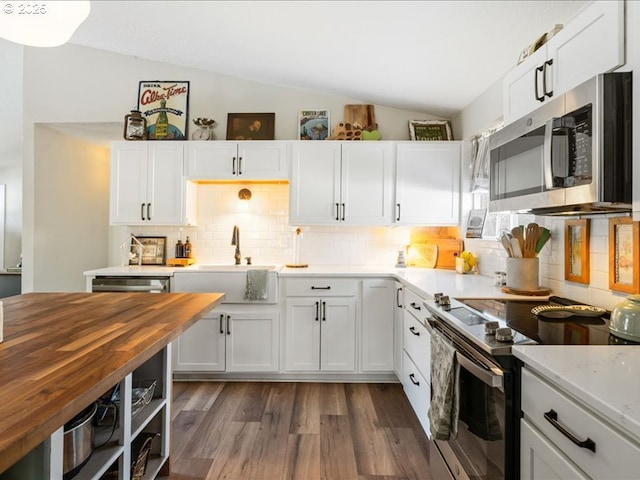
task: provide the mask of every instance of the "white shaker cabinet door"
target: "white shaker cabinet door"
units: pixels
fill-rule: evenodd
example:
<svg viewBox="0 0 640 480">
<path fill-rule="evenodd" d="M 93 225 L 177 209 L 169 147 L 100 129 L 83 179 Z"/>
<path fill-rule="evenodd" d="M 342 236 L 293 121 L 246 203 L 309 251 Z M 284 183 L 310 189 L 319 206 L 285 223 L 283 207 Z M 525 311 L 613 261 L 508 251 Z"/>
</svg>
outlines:
<svg viewBox="0 0 640 480">
<path fill-rule="evenodd" d="M 113 142 L 111 150 L 111 168 L 110 217 L 110 223 L 138 225 L 145 221 L 146 215 L 147 191 L 147 149 L 146 142 Z"/>
<path fill-rule="evenodd" d="M 226 363 L 228 372 L 278 372 L 279 338 L 279 317 L 277 312 L 265 313 L 241 312 L 227 314 L 227 330 Z"/>
<path fill-rule="evenodd" d="M 356 297 L 328 297 L 322 299 L 321 320 L 321 342 L 320 363 L 322 371 L 342 371 L 353 372 L 356 368 Z"/>
<path fill-rule="evenodd" d="M 369 225 L 388 225 L 391 221 L 392 208 L 393 170 L 393 152 L 391 144 L 387 142 L 344 142 L 342 146 L 342 172 L 340 212 L 341 221 L 348 224 Z"/>
<path fill-rule="evenodd" d="M 461 142 L 455 141 L 436 141 L 432 142 L 419 142 L 401 143 L 397 144 L 396 163 L 396 209 L 394 223 L 400 225 L 457 225 L 459 221 Z"/>
<path fill-rule="evenodd" d="M 396 282 L 392 280 L 380 279 L 365 279 L 362 283 L 362 330 L 361 339 L 362 371 L 389 372 L 394 371 L 394 332 L 395 322 Z"/>
<path fill-rule="evenodd" d="M 225 356 L 226 318 L 224 313 L 218 313 L 214 311 L 201 319 L 180 335 L 174 343 L 173 356 L 173 366 L 175 372 L 220 372 L 225 371 Z"/>
<path fill-rule="evenodd" d="M 286 299 L 286 338 L 285 367 L 287 371 L 318 371 L 320 367 L 320 298 L 290 297 Z"/>
<path fill-rule="evenodd" d="M 290 195 L 290 224 L 296 225 L 313 224 L 338 224 L 340 220 L 340 188 L 341 146 L 339 142 L 328 141 L 320 142 L 308 141 L 306 142 L 295 142 L 292 147 L 292 165 Z"/>
<path fill-rule="evenodd" d="M 148 182 L 147 191 L 149 206 L 150 224 L 185 224 L 186 194 L 186 183 L 184 178 L 183 143 L 164 142 L 152 143 L 148 146 Z"/>
</svg>

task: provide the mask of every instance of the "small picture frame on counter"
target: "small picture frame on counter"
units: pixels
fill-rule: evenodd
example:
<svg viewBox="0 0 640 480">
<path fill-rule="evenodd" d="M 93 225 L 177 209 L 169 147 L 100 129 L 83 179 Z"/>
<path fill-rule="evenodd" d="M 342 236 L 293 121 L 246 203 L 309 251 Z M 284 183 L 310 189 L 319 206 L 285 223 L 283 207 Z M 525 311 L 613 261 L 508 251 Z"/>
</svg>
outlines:
<svg viewBox="0 0 640 480">
<path fill-rule="evenodd" d="M 143 246 L 141 260 L 141 265 L 166 265 L 166 237 L 135 236 L 135 237 Z M 131 253 L 136 258 L 130 258 L 129 265 L 139 265 L 139 259 L 137 258 L 139 247 L 133 242 L 132 238 Z"/>
<path fill-rule="evenodd" d="M 227 124 L 227 129 L 226 140 L 274 140 L 275 122 L 275 113 L 228 113 Z"/>
</svg>

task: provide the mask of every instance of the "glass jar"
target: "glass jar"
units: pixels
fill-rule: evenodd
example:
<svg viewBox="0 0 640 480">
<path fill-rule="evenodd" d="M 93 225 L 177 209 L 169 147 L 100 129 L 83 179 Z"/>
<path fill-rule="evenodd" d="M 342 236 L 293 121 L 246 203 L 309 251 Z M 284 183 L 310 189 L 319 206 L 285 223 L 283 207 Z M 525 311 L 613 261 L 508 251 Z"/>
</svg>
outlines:
<svg viewBox="0 0 640 480">
<path fill-rule="evenodd" d="M 125 115 L 124 127 L 124 131 L 123 135 L 125 140 L 143 140 L 147 138 L 147 122 L 139 110 L 131 110 L 130 114 Z"/>
</svg>

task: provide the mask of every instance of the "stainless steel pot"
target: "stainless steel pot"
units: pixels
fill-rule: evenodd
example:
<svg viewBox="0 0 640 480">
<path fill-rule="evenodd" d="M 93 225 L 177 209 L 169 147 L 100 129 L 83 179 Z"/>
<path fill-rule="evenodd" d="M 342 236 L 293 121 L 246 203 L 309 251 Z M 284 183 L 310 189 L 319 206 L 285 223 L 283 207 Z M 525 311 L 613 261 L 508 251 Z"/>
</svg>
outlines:
<svg viewBox="0 0 640 480">
<path fill-rule="evenodd" d="M 73 478 L 86 463 L 89 459 L 93 450 L 93 441 L 94 433 L 93 422 L 97 409 L 97 404 L 93 403 L 69 421 L 64 427 L 63 479 L 66 480 Z"/>
</svg>

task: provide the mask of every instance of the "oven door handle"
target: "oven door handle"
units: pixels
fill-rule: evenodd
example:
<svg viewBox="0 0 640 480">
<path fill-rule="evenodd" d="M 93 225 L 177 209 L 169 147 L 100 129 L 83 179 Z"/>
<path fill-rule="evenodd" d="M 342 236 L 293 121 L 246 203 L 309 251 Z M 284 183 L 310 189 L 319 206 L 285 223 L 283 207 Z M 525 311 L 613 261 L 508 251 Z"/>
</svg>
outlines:
<svg viewBox="0 0 640 480">
<path fill-rule="evenodd" d="M 495 388 L 503 388 L 504 382 L 504 373 L 495 367 L 488 367 L 488 369 L 478 365 L 473 361 L 469 359 L 459 351 L 456 351 L 456 359 L 459 365 L 467 370 L 475 377 L 490 387 Z"/>
</svg>

